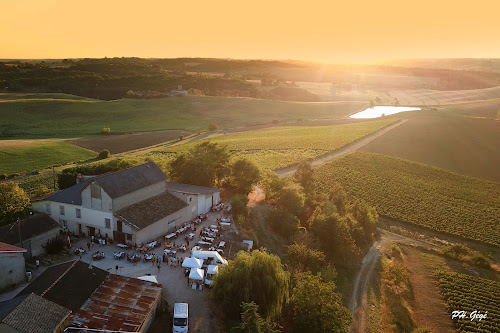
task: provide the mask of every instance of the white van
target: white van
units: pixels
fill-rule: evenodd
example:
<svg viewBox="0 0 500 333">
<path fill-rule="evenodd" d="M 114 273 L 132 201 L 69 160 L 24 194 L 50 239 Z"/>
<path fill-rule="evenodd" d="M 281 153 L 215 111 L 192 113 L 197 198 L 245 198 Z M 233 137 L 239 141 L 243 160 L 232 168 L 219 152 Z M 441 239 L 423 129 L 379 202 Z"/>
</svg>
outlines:
<svg viewBox="0 0 500 333">
<path fill-rule="evenodd" d="M 174 304 L 173 327 L 173 333 L 183 333 L 188 332 L 188 304 L 186 303 L 176 303 Z"/>
<path fill-rule="evenodd" d="M 206 251 L 200 250 L 199 246 L 195 246 L 191 252 L 193 257 L 203 260 L 209 259 L 211 265 L 226 265 L 228 264 L 227 260 L 222 257 L 217 251 Z"/>
<path fill-rule="evenodd" d="M 214 276 L 217 274 L 218 270 L 218 266 L 216 265 L 209 265 L 207 269 L 207 275 L 206 273 L 205 283 L 207 286 L 211 286 L 213 283 Z"/>
</svg>

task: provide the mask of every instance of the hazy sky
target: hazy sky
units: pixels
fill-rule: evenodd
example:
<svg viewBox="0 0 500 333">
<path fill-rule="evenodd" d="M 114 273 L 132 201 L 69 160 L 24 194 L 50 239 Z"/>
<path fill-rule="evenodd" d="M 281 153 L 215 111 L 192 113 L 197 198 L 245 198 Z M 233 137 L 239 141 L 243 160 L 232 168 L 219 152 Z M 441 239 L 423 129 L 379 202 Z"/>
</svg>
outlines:
<svg viewBox="0 0 500 333">
<path fill-rule="evenodd" d="M 367 61 L 390 58 L 447 57 L 500 57 L 500 5 L 498 1 L 424 0 L 336 1 L 218 0 L 164 1 L 90 0 L 0 0 L 0 19 L 2 30 L 0 34 L 0 58 L 64 58 L 132 56 L 143 57 L 209 57 L 318 60 L 327 62 L 346 61 Z"/>
</svg>

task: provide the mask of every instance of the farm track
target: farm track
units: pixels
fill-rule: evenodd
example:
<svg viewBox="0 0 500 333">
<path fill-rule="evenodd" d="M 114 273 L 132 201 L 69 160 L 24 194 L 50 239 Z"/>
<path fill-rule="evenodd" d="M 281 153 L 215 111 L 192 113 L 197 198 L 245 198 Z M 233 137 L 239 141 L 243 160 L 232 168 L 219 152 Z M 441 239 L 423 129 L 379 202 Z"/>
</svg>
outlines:
<svg viewBox="0 0 500 333">
<path fill-rule="evenodd" d="M 366 320 L 367 291 L 380 258 L 383 252 L 392 242 L 396 242 L 410 244 L 414 244 L 432 248 L 439 248 L 436 245 L 396 234 L 383 229 L 377 229 L 380 234 L 380 238 L 372 246 L 363 259 L 360 269 L 355 277 L 355 281 L 348 308 L 354 314 L 354 320 L 351 329 L 351 333 L 360 332 L 364 332 L 365 330 L 364 324 Z"/>
<path fill-rule="evenodd" d="M 344 155 L 355 151 L 361 148 L 377 138 L 383 135 L 391 130 L 409 120 L 408 119 L 404 119 L 377 131 L 373 133 L 367 135 L 351 143 L 350 143 L 339 149 L 313 159 L 311 162 L 313 168 L 320 166 Z M 273 171 L 281 177 L 286 177 L 294 174 L 297 169 L 297 165 L 293 165 L 291 166 L 275 170 Z"/>
</svg>

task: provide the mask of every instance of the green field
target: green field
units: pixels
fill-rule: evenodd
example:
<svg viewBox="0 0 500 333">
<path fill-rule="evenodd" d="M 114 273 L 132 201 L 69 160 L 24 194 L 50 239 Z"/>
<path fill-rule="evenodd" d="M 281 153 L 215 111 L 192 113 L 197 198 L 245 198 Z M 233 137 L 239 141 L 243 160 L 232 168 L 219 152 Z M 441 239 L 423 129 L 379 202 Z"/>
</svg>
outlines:
<svg viewBox="0 0 500 333">
<path fill-rule="evenodd" d="M 0 122 L 0 131 L 4 137 L 73 137 L 98 134 L 103 127 L 110 127 L 113 132 L 127 132 L 152 131 L 170 129 L 181 129 L 195 131 L 206 129 L 209 124 L 214 122 L 221 128 L 229 128 L 267 123 L 275 119 L 281 122 L 295 121 L 299 118 L 311 119 L 322 118 L 330 119 L 344 117 L 365 108 L 367 103 L 355 102 L 307 103 L 241 98 L 207 97 L 196 96 L 156 99 L 124 99 L 109 101 L 103 101 L 62 94 L 0 94 L 1 117 Z"/>
<path fill-rule="evenodd" d="M 89 150 L 78 147 L 66 142 L 57 140 L 0 140 L 0 174 L 9 174 L 18 173 L 35 169 L 41 169 L 53 165 L 95 158 L 97 154 Z"/>
<path fill-rule="evenodd" d="M 493 245 L 500 246 L 500 184 L 462 175 L 427 165 L 384 155 L 361 152 L 356 152 L 327 164 L 315 170 L 316 184 L 320 192 L 328 192 L 333 183 L 338 182 L 342 185 L 349 195 L 363 199 L 375 206 L 380 214 L 402 221 L 429 228 L 441 232 L 459 236 Z"/>
<path fill-rule="evenodd" d="M 442 290 L 450 315 L 457 310 L 467 311 L 466 318 L 455 318 L 454 322 L 461 332 L 480 332 L 489 333 L 498 332 L 500 325 L 500 284 L 499 282 L 463 274 L 452 272 L 439 272 L 439 284 Z M 480 320 L 471 320 L 470 314 L 474 311 L 478 311 L 481 315 L 487 313 L 487 318 Z"/>
<path fill-rule="evenodd" d="M 305 159 L 310 159 L 338 149 L 356 140 L 395 122 L 398 119 L 383 119 L 349 124 L 325 126 L 284 126 L 222 135 L 207 140 L 227 146 L 232 154 L 233 158 L 244 157 L 254 161 L 257 165 L 267 169 L 277 169 L 297 163 Z M 149 154 L 153 159 L 172 159 L 176 153 L 184 152 L 200 142 L 197 141 L 154 151 Z"/>
</svg>

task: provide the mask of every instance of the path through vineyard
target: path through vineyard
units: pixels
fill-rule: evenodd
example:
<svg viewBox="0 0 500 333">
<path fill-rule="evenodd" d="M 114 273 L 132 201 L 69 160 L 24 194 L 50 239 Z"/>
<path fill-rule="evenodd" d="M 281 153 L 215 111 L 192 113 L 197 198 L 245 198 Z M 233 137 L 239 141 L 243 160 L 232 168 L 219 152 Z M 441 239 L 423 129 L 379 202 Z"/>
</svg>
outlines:
<svg viewBox="0 0 500 333">
<path fill-rule="evenodd" d="M 346 145 L 339 149 L 324 155 L 318 157 L 312 160 L 311 163 L 312 167 L 315 168 L 327 163 L 344 155 L 358 150 L 377 138 L 383 135 L 389 131 L 409 120 L 409 119 L 403 119 L 384 128 L 372 133 L 365 136 L 351 143 Z M 294 174 L 297 169 L 297 165 L 294 165 L 280 169 L 275 170 L 273 171 L 282 177 L 286 177 Z"/>
</svg>

